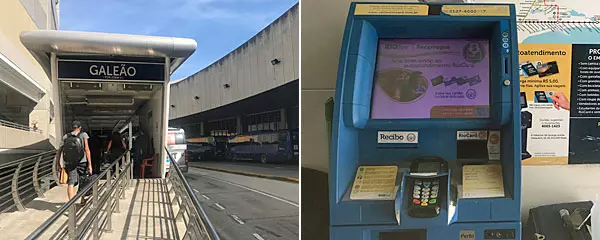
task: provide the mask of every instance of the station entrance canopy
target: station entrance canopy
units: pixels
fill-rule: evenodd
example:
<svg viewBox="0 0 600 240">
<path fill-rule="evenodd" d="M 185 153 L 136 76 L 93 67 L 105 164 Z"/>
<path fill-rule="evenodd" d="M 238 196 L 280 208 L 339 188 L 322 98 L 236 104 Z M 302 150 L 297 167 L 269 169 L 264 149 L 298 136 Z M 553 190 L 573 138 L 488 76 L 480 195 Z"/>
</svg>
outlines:
<svg viewBox="0 0 600 240">
<path fill-rule="evenodd" d="M 144 58 L 168 58 L 171 74 L 196 50 L 197 45 L 195 41 L 191 39 L 149 36 L 118 34 L 87 32 L 64 31 L 48 30 L 39 30 L 35 31 L 28 31 L 22 32 L 20 38 L 25 47 L 31 51 L 33 55 L 44 68 L 50 77 L 50 57 L 52 52 L 58 55 L 85 55 L 114 56 L 132 56 Z"/>
<path fill-rule="evenodd" d="M 74 120 L 80 120 L 84 128 L 93 135 L 101 135 L 115 131 L 130 123 L 147 133 L 154 139 L 155 153 L 160 155 L 160 159 L 166 159 L 164 138 L 166 134 L 168 122 L 168 86 L 171 74 L 195 51 L 197 44 L 191 39 L 103 33 L 45 30 L 21 32 L 20 40 L 42 66 L 52 81 L 53 87 L 53 100 L 55 104 L 57 135 L 71 130 L 64 127 Z M 158 172 L 163 176 L 168 166 L 167 161 L 159 161 Z"/>
</svg>

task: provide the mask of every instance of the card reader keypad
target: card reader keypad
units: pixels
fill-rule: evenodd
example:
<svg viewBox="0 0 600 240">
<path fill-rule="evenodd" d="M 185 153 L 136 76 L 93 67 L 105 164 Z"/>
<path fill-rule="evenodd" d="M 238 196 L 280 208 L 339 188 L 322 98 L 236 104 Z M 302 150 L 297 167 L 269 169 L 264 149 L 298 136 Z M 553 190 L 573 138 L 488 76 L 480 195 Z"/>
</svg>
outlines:
<svg viewBox="0 0 600 240">
<path fill-rule="evenodd" d="M 412 192 L 413 197 L 412 202 L 413 204 L 425 207 L 429 205 L 433 205 L 437 204 L 438 199 L 439 187 L 439 180 L 435 179 L 417 179 L 414 183 L 413 194 Z"/>
</svg>

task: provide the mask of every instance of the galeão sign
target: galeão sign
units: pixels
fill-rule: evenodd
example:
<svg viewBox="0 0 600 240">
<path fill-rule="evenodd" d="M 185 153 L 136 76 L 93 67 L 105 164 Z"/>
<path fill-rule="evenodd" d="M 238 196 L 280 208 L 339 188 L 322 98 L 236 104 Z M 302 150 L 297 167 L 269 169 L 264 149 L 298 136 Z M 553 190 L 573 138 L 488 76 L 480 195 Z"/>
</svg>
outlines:
<svg viewBox="0 0 600 240">
<path fill-rule="evenodd" d="M 158 63 L 143 63 L 121 62 L 77 60 L 59 60 L 58 65 L 58 78 L 62 80 L 112 80 L 135 81 L 164 81 L 164 64 Z"/>
</svg>

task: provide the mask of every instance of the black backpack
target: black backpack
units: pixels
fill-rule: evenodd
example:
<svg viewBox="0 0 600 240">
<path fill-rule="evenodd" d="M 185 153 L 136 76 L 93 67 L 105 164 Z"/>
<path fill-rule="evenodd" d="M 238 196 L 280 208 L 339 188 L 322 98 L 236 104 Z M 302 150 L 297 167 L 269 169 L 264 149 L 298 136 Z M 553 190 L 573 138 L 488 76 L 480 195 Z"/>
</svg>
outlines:
<svg viewBox="0 0 600 240">
<path fill-rule="evenodd" d="M 81 160 L 84 156 L 84 144 L 82 140 L 79 136 L 80 136 L 81 132 L 77 134 L 69 133 L 64 141 L 63 148 L 62 148 L 65 165 L 70 166 L 76 166 Z"/>
</svg>

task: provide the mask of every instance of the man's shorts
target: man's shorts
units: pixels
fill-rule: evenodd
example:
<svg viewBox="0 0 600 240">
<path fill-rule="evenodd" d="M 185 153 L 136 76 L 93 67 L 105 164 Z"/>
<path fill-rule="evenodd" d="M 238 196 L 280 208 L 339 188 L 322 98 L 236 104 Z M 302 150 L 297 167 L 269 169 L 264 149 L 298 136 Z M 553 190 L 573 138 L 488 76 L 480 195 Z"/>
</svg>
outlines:
<svg viewBox="0 0 600 240">
<path fill-rule="evenodd" d="M 67 185 L 73 185 L 75 186 L 78 185 L 79 181 L 79 177 L 80 175 L 84 175 L 87 170 L 87 162 L 80 162 L 77 166 L 73 167 L 67 167 L 68 175 Z"/>
</svg>

